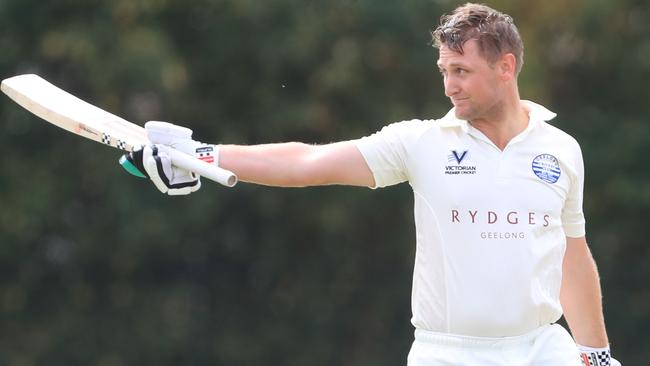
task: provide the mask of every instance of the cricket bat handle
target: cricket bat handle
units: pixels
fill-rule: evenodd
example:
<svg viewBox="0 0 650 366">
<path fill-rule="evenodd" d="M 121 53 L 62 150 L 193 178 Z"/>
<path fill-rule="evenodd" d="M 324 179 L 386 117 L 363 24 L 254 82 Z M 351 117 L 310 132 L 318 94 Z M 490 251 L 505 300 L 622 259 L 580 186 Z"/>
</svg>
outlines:
<svg viewBox="0 0 650 366">
<path fill-rule="evenodd" d="M 238 179 L 236 175 L 229 171 L 191 156 L 178 150 L 172 148 L 170 151 L 170 156 L 172 161 L 172 165 L 191 171 L 201 176 L 209 179 L 228 187 L 232 187 L 237 183 Z"/>
</svg>

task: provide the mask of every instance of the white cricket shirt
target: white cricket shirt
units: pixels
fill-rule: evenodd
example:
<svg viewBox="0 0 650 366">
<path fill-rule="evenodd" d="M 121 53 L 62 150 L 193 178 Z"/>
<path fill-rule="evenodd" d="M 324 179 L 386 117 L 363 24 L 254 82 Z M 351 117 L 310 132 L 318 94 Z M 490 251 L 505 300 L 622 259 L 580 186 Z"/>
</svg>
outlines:
<svg viewBox="0 0 650 366">
<path fill-rule="evenodd" d="M 416 328 L 438 332 L 487 337 L 499 337 L 521 335 L 540 326 L 557 321 L 562 313 L 559 297 L 566 238 L 585 236 L 585 222 L 582 210 L 583 166 L 581 150 L 575 139 L 545 122 L 555 117 L 554 113 L 535 103 L 522 101 L 529 114 L 529 123 L 526 129 L 511 140 L 502 152 L 488 138 L 466 121 L 457 119 L 453 109 L 441 120 L 410 120 L 389 125 L 372 135 L 355 141 L 373 173 L 377 188 L 408 181 L 413 189 L 417 244 L 412 293 L 413 324 Z"/>
</svg>

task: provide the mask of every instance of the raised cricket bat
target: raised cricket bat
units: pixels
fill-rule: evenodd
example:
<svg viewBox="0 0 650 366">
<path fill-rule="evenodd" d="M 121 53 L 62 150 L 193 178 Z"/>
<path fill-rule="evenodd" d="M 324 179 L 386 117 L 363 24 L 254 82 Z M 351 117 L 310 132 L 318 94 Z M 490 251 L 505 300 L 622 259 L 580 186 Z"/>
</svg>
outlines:
<svg viewBox="0 0 650 366">
<path fill-rule="evenodd" d="M 103 144 L 129 152 L 140 146 L 150 144 L 143 127 L 127 121 L 80 99 L 55 86 L 37 75 L 31 74 L 24 74 L 5 79 L 1 84 L 1 90 L 17 103 L 42 119 L 68 131 Z M 182 152 L 174 149 L 170 149 L 172 165 L 186 169 L 214 181 L 229 187 L 235 186 L 237 180 L 236 174 Z"/>
</svg>

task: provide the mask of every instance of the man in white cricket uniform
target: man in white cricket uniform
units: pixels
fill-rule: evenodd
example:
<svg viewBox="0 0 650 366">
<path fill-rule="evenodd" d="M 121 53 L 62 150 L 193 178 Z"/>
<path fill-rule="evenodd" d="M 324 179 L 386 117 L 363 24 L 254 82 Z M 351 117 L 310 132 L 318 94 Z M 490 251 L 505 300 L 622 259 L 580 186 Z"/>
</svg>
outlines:
<svg viewBox="0 0 650 366">
<path fill-rule="evenodd" d="M 547 123 L 555 114 L 532 102 L 523 102 L 531 117 L 527 128 L 513 139 L 503 151 L 470 124 L 455 117 L 453 110 L 441 120 L 414 120 L 393 124 L 372 136 L 360 140 L 356 143 L 373 173 L 377 188 L 408 181 L 413 188 L 417 242 L 412 301 L 413 323 L 416 328 L 448 333 L 487 337 L 516 336 L 558 320 L 562 313 L 559 296 L 566 236 L 580 237 L 585 235 L 582 211 L 582 160 L 579 146 L 573 138 Z"/>
<path fill-rule="evenodd" d="M 443 18 L 439 27 L 432 33 L 435 46 L 440 50 L 438 65 L 443 76 L 445 92 L 455 107 L 440 120 L 412 120 L 393 124 L 366 138 L 318 146 L 294 143 L 248 146 L 200 144 L 174 125 L 150 125 L 146 127 L 153 144 L 127 156 L 123 163 L 129 171 L 135 168 L 151 178 L 159 189 L 169 194 L 187 194 L 200 188 L 199 179 L 171 165 L 167 148 L 172 147 L 200 156 L 210 150 L 217 165 L 236 173 L 242 181 L 275 186 L 307 186 L 333 184 L 365 186 L 373 188 L 408 182 L 414 192 L 417 241 L 412 298 L 415 339 L 407 361 L 410 366 L 461 365 L 581 365 L 602 365 L 619 364 L 611 358 L 603 319 L 598 274 L 585 240 L 585 221 L 582 210 L 583 162 L 579 145 L 573 138 L 548 123 L 556 115 L 541 105 L 520 99 L 516 80 L 523 63 L 523 44 L 511 17 L 483 5 L 465 4 Z M 560 326 L 554 324 L 564 314 L 574 338 Z"/>
<path fill-rule="evenodd" d="M 502 150 L 468 122 L 457 118 L 453 110 L 440 120 L 411 120 L 390 125 L 373 135 L 358 141 L 357 145 L 373 173 L 377 188 L 408 181 L 413 188 L 417 242 L 412 297 L 413 319 L 417 340 L 437 345 L 449 342 L 439 334 L 469 335 L 473 337 L 489 337 L 493 347 L 496 338 L 520 336 L 541 328 L 558 335 L 560 343 L 553 339 L 520 359 L 515 356 L 506 359 L 521 365 L 540 364 L 541 357 L 548 357 L 548 364 L 579 365 L 578 351 L 561 329 L 544 327 L 559 320 L 562 313 L 559 297 L 566 235 L 577 238 L 585 235 L 582 208 L 582 158 L 579 146 L 573 138 L 547 123 L 556 114 L 533 102 L 521 102 L 529 116 L 529 125 Z M 466 364 L 468 355 L 449 353 L 434 348 L 450 364 Z M 417 342 L 410 357 L 413 365 L 426 365 L 427 348 L 420 352 Z M 511 344 L 518 347 L 533 342 L 526 336 L 520 342 L 510 339 Z M 459 346 L 470 347 L 463 338 L 457 339 Z M 564 363 L 557 363 L 558 356 L 557 352 Z M 487 361 L 477 358 L 476 364 Z"/>
</svg>

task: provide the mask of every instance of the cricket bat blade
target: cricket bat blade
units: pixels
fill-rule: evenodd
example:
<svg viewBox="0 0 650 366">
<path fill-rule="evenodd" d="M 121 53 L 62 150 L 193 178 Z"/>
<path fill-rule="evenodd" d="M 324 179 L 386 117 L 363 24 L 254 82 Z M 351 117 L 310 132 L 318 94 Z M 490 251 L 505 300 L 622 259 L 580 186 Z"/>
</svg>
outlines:
<svg viewBox="0 0 650 366">
<path fill-rule="evenodd" d="M 93 105 L 59 88 L 37 75 L 33 74 L 25 74 L 8 78 L 2 81 L 1 90 L 13 100 L 31 113 L 56 126 L 83 137 L 121 150 L 130 151 L 143 145 L 151 144 L 143 127 L 125 120 Z M 171 159 L 173 165 L 188 170 L 229 187 L 235 186 L 237 179 L 236 174 L 171 148 L 172 154 Z"/>
</svg>

